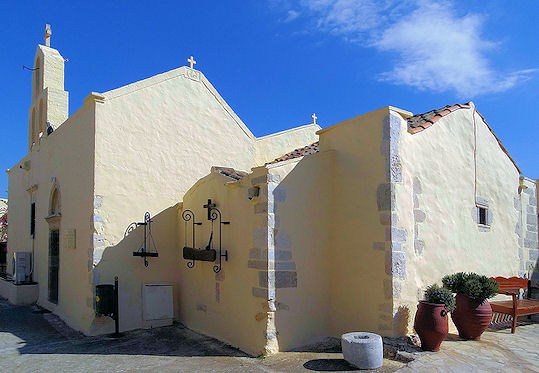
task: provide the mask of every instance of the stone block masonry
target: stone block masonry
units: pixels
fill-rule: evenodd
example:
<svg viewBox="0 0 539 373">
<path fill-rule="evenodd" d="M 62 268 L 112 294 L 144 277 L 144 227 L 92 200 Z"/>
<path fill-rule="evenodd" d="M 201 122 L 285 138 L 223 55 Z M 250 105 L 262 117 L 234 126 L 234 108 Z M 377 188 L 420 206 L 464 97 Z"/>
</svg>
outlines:
<svg viewBox="0 0 539 373">
<path fill-rule="evenodd" d="M 390 332 L 400 328 L 393 313 L 397 312 L 394 300 L 400 298 L 402 283 L 406 277 L 406 267 L 407 255 L 406 250 L 408 239 L 407 231 L 398 225 L 395 191 L 396 185 L 402 183 L 402 167 L 398 145 L 400 134 L 401 118 L 391 113 L 384 119 L 382 141 L 380 145 L 380 152 L 386 161 L 386 182 L 377 187 L 377 205 L 378 205 L 380 224 L 385 227 L 385 241 L 373 242 L 372 249 L 384 253 L 386 279 L 383 280 L 383 286 L 388 303 L 377 305 L 380 311 L 379 322 L 379 329 Z M 424 221 L 426 215 L 420 210 L 415 210 L 414 217 L 419 221 Z M 414 181 L 418 186 L 420 192 L 419 181 Z"/>
<path fill-rule="evenodd" d="M 279 350 L 275 320 L 275 312 L 288 311 L 290 306 L 276 301 L 276 289 L 283 288 L 295 288 L 299 285 L 296 269 L 296 264 L 293 260 L 292 251 L 292 245 L 288 233 L 279 226 L 279 218 L 276 205 L 286 202 L 286 191 L 279 184 L 279 178 L 275 175 L 270 174 L 266 168 L 260 170 L 266 174 L 252 177 L 251 181 L 252 186 L 259 188 L 258 196 L 253 196 L 251 201 L 254 214 L 268 217 L 259 221 L 258 225 L 253 230 L 253 246 L 250 250 L 247 268 L 258 271 L 257 283 L 252 288 L 252 297 L 264 299 L 266 303 L 263 310 L 255 315 L 257 322 L 266 322 L 264 334 L 266 340 L 265 353 L 273 353 Z"/>
<path fill-rule="evenodd" d="M 520 220 L 515 227 L 515 231 L 518 235 L 520 267 L 519 276 L 530 278 L 532 282 L 535 286 L 539 285 L 539 264 L 538 260 L 539 254 L 538 223 L 537 198 L 537 186 L 535 181 L 525 178 L 521 178 L 520 198 L 515 200 L 515 209 L 519 212 Z"/>
</svg>

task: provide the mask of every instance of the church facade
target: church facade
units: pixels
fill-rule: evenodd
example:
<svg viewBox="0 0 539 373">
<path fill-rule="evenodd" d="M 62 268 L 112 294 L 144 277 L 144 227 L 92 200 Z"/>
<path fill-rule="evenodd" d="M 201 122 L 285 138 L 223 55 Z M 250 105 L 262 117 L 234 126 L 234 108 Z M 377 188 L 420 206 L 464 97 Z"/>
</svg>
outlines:
<svg viewBox="0 0 539 373">
<path fill-rule="evenodd" d="M 172 289 L 173 318 L 194 330 L 221 339 L 253 355 L 286 350 L 349 331 L 366 330 L 386 335 L 411 334 L 415 308 L 424 288 L 452 271 L 472 271 L 491 276 L 537 276 L 537 192 L 535 182 L 524 177 L 473 103 L 450 106 L 419 115 L 388 106 L 322 129 L 315 123 L 260 138 L 254 136 L 201 72 L 188 65 L 108 92 L 90 94 L 76 112 L 68 117 L 68 94 L 64 89 L 64 59 L 47 43 L 37 48 L 29 122 L 29 153 L 9 171 L 9 258 L 16 251 L 32 251 L 34 258 L 33 278 L 39 285 L 38 304 L 53 311 L 73 327 L 89 335 L 113 332 L 112 319 L 95 314 L 96 286 L 119 278 L 120 329 L 125 330 L 156 326 L 145 322 L 144 286 L 167 283 Z M 127 229 L 131 222 L 140 222 L 147 211 L 152 224 Z"/>
</svg>

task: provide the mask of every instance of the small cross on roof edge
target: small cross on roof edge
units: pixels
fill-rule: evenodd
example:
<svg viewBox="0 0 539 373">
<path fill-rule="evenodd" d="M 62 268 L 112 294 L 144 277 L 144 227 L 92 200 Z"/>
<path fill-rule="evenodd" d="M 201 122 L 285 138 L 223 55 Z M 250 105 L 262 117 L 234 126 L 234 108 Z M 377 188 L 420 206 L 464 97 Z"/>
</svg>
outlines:
<svg viewBox="0 0 539 373">
<path fill-rule="evenodd" d="M 197 63 L 194 59 L 193 56 L 190 56 L 189 60 L 188 58 L 187 61 L 190 65 L 190 68 L 193 68 L 193 65 Z"/>
</svg>

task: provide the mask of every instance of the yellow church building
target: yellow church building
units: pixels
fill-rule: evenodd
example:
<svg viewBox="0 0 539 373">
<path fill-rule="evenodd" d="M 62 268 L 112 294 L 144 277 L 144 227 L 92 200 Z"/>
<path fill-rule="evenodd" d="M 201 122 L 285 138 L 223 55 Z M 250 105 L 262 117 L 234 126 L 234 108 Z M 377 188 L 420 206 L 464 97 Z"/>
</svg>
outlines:
<svg viewBox="0 0 539 373">
<path fill-rule="evenodd" d="M 9 170 L 9 226 L 8 259 L 16 252 L 32 252 L 33 289 L 26 298 L 55 313 L 72 327 L 89 335 L 113 332 L 114 321 L 96 313 L 96 286 L 119 280 L 119 318 L 121 331 L 168 325 L 175 319 L 191 329 L 217 338 L 254 355 L 283 351 L 349 331 L 364 330 L 389 336 L 411 334 L 416 305 L 425 287 L 455 271 L 472 271 L 491 276 L 537 276 L 537 200 L 536 181 L 525 178 L 473 103 L 455 105 L 417 115 L 390 105 L 321 129 L 314 114 L 312 123 L 257 139 L 189 58 L 189 65 L 107 92 L 91 92 L 77 111 L 68 116 L 68 92 L 64 90 L 64 58 L 50 46 L 50 26 L 35 56 L 31 105 L 29 111 L 28 154 Z"/>
</svg>

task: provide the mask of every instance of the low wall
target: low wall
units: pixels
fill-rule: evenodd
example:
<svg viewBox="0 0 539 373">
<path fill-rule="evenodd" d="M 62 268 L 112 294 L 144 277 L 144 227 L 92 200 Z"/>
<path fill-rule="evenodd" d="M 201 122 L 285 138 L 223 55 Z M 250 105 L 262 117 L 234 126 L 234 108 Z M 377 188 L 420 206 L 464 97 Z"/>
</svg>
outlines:
<svg viewBox="0 0 539 373">
<path fill-rule="evenodd" d="M 0 296 L 7 299 L 11 303 L 15 305 L 28 305 L 33 304 L 37 301 L 39 293 L 38 285 L 37 283 L 31 284 L 16 285 L 11 281 L 3 279 L 0 279 Z"/>
</svg>

